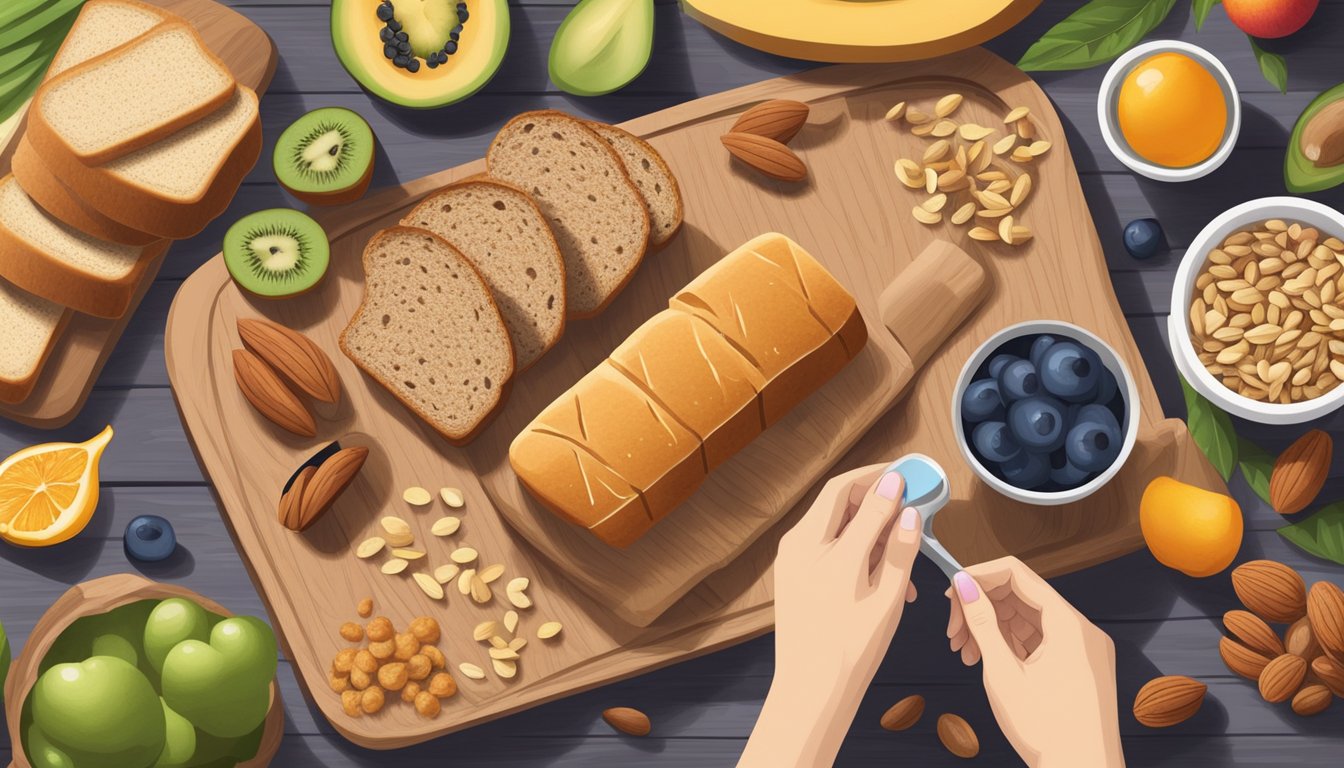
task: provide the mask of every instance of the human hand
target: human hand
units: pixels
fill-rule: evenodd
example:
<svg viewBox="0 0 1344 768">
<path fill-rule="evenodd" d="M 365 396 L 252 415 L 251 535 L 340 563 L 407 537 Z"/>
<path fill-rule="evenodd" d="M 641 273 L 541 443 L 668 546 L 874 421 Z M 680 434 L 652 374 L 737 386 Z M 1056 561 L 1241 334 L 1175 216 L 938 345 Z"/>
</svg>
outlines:
<svg viewBox="0 0 1344 768">
<path fill-rule="evenodd" d="M 848 472 L 829 481 L 802 519 L 782 538 L 774 566 L 776 643 L 776 672 L 769 696 L 739 766 L 831 765 L 863 696 L 889 646 L 906 604 L 917 596 L 908 576 L 919 547 L 921 527 L 918 511 L 899 508 L 905 484 L 899 474 L 884 471 L 890 465 L 876 465 Z"/>
<path fill-rule="evenodd" d="M 968 667 L 982 659 L 984 683 L 992 710 L 1006 738 L 1030 766 L 1084 765 L 1108 768 L 1125 765 L 1119 737 L 1114 646 L 1110 638 L 1075 609 L 1033 571 L 1015 557 L 1007 557 L 958 572 L 948 593 L 952 605 L 947 634 L 954 652 L 959 651 Z"/>
</svg>

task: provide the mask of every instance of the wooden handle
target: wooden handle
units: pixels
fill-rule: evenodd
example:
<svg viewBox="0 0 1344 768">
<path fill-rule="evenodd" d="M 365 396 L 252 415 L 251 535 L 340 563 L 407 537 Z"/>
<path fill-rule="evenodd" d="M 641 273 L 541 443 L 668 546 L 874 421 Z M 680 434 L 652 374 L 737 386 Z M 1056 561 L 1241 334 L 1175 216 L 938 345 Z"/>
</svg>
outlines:
<svg viewBox="0 0 1344 768">
<path fill-rule="evenodd" d="M 989 279 L 982 266 L 957 246 L 947 241 L 935 240 L 884 290 L 879 299 L 881 320 L 908 353 L 915 368 L 919 367 L 937 352 L 939 346 L 980 304 L 988 294 Z"/>
</svg>

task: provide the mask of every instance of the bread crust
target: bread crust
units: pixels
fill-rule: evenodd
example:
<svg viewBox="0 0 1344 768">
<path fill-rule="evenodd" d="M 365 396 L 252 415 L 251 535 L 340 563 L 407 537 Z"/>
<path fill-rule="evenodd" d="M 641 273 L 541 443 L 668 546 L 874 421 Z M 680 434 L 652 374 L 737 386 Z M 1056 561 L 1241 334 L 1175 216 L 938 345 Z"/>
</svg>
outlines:
<svg viewBox="0 0 1344 768">
<path fill-rule="evenodd" d="M 212 220 L 222 214 L 232 200 L 243 179 L 258 160 L 263 143 L 259 110 L 230 152 L 222 155 L 212 175 L 213 180 L 200 198 L 180 202 L 163 197 L 152 190 L 121 178 L 105 166 L 87 166 L 70 154 L 42 155 L 43 162 L 55 176 L 99 213 L 125 226 L 167 239 L 186 239 L 198 234 Z M 255 104 L 256 94 L 244 85 L 237 88 Z"/>
<path fill-rule="evenodd" d="M 679 182 L 661 154 L 655 148 L 642 138 L 618 126 L 590 121 L 598 132 L 607 131 L 617 134 L 639 146 L 644 152 L 659 168 L 668 181 L 675 199 L 675 215 L 676 225 L 660 237 L 654 226 L 650 215 L 650 248 L 654 251 L 660 250 L 678 235 L 684 223 L 684 207 Z M 634 180 L 622 156 L 622 166 L 626 168 L 628 177 Z M 645 198 L 646 206 L 651 209 L 651 203 L 640 190 L 641 198 Z M 640 185 L 635 184 L 637 191 Z"/>
<path fill-rule="evenodd" d="M 97 152 L 82 153 L 70 145 L 62 135 L 45 120 L 42 107 L 45 98 L 53 87 L 78 77 L 143 42 L 148 36 L 137 37 L 94 58 L 71 67 L 58 75 L 44 82 L 35 95 L 29 111 L 26 134 L 39 154 L 44 158 L 56 153 L 67 155 L 74 161 L 93 166 L 108 162 L 150 145 L 196 122 L 217 110 L 230 99 L 237 84 L 227 65 L 203 40 L 191 24 L 178 20 L 161 22 L 153 28 L 153 34 L 163 34 L 180 29 L 189 33 L 201 50 L 203 57 L 227 76 L 227 85 L 195 106 L 135 136 L 127 138 Z"/>
<path fill-rule="evenodd" d="M 95 238 L 124 245 L 145 246 L 157 241 L 160 237 L 128 227 L 104 216 L 81 201 L 45 167 L 25 138 L 19 139 L 12 161 L 12 172 L 30 198 L 55 218 Z"/>
<path fill-rule="evenodd" d="M 490 158 L 514 124 L 531 119 L 557 119 L 568 123 L 581 132 L 585 132 L 591 135 L 596 145 L 607 153 L 636 200 L 640 202 L 639 209 L 643 222 L 643 247 L 638 257 L 632 261 L 631 267 L 618 284 L 605 296 L 601 302 L 590 310 L 580 311 L 567 303 L 567 315 L 573 319 L 588 319 L 601 314 L 624 289 L 634 277 L 648 252 L 649 234 L 652 227 L 643 197 L 630 175 L 618 152 L 584 120 L 557 110 L 536 110 L 517 115 L 506 123 L 496 135 L 486 153 L 487 172 L 490 166 Z"/>
<path fill-rule="evenodd" d="M 47 345 L 30 374 L 22 379 L 8 379 L 0 378 L 0 401 L 9 405 L 21 403 L 28 398 L 42 374 L 49 357 L 62 336 L 72 316 L 72 312 L 67 309 L 62 315 L 53 329 Z"/>
<path fill-rule="evenodd" d="M 509 396 L 516 373 L 516 363 L 511 343 L 506 346 L 510 361 L 510 374 L 498 387 L 496 404 L 476 422 L 467 433 L 460 435 L 450 434 L 439 429 L 429 415 L 401 394 L 399 390 L 364 362 L 347 344 L 347 335 L 362 319 L 368 308 L 369 294 L 366 286 L 364 296 L 340 335 L 338 342 L 343 354 L 426 424 L 436 431 L 451 444 L 458 446 L 469 444 L 496 417 Z M 507 340 L 507 329 L 490 290 L 474 264 L 453 245 L 432 232 L 418 228 L 396 225 L 379 231 L 370 239 L 369 245 L 381 237 L 404 232 L 431 237 L 459 256 L 463 264 L 474 273 L 484 289 L 486 297 L 492 307 Z M 367 245 L 361 258 L 366 279 L 370 271 L 369 249 Z"/>
</svg>

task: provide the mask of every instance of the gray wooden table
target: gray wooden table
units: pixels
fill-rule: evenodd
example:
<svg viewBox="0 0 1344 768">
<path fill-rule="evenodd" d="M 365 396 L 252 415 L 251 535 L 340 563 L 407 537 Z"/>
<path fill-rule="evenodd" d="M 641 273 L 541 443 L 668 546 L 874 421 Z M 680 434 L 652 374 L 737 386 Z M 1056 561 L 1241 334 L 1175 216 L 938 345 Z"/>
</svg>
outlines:
<svg viewBox="0 0 1344 768">
<path fill-rule="evenodd" d="M 151 578 L 183 583 L 242 613 L 265 613 L 206 487 L 177 418 L 163 362 L 163 333 L 170 301 L 184 278 L 216 252 L 226 223 L 256 209 L 293 204 L 277 186 L 268 161 L 251 173 L 228 213 L 197 239 L 177 245 L 77 421 L 54 434 L 0 423 L 0 455 L 46 439 L 84 439 L 109 422 L 117 429 L 116 447 L 103 460 L 104 499 L 89 531 L 52 550 L 25 551 L 0 545 L 0 620 L 20 647 L 40 615 L 69 586 L 85 579 L 137 569 L 122 553 L 120 533 L 135 514 L 154 513 L 173 519 L 183 546 L 177 558 L 140 571 Z M 1184 413 L 1163 327 L 1174 270 L 1186 244 L 1210 218 L 1236 202 L 1284 191 L 1281 179 L 1283 148 L 1296 116 L 1316 93 L 1344 78 L 1344 0 L 1325 0 L 1307 31 L 1269 47 L 1287 54 L 1291 90 L 1283 96 L 1262 80 L 1245 39 L 1216 8 L 1204 30 L 1197 33 L 1184 0 L 1153 36 L 1181 38 L 1207 47 L 1227 64 L 1243 94 L 1244 122 L 1237 150 L 1223 168 L 1201 181 L 1171 186 L 1134 177 L 1104 150 L 1093 105 L 1103 70 L 1045 74 L 1037 77 L 1059 109 L 1119 296 L 1169 416 Z M 279 70 L 262 106 L 268 145 L 290 121 L 309 109 L 330 105 L 351 107 L 369 119 L 381 143 L 374 186 L 395 184 L 479 157 L 496 128 L 520 110 L 549 106 L 616 122 L 694 98 L 812 66 L 759 53 L 718 37 L 683 16 L 674 1 L 658 0 L 655 54 L 645 74 L 620 94 L 595 99 L 569 98 L 549 83 L 545 69 L 549 40 L 572 3 L 561 0 L 514 2 L 512 44 L 500 73 L 484 92 L 457 106 L 427 113 L 390 107 L 363 93 L 339 66 L 329 43 L 327 1 L 224 0 L 263 26 L 279 47 Z M 1235 605 L 1227 576 L 1192 581 L 1159 565 L 1144 551 L 1053 582 L 1069 600 L 1114 637 L 1117 646 L 1122 733 L 1130 765 L 1195 766 L 1340 765 L 1344 705 L 1308 721 L 1263 703 L 1252 685 L 1228 673 L 1216 653 L 1221 614 Z M 373 766 L 717 766 L 734 764 L 758 712 L 774 667 L 771 636 L 540 708 L 422 746 L 393 753 L 369 752 L 346 744 L 306 703 L 287 663 L 279 667 L 287 708 L 287 736 L 274 764 L 278 768 Z M 995 726 L 976 669 L 965 669 L 947 652 L 943 634 L 946 611 L 939 571 L 922 562 L 914 577 L 924 597 L 910 609 L 839 756 L 839 766 L 960 764 L 937 743 L 932 721 L 942 711 L 966 716 L 981 736 L 981 765 L 1021 764 Z M 1209 697 L 1195 719 L 1166 731 L 1145 730 L 1129 715 L 1129 704 L 1141 683 L 1160 674 L 1189 674 L 1209 683 Z M 1327 579 L 1344 585 L 1344 568 L 1302 555 L 1273 532 L 1281 521 L 1237 479 L 1232 486 L 1247 515 L 1242 559 L 1270 557 L 1296 566 L 1308 581 Z M 1161 219 L 1172 250 L 1144 264 L 1131 260 L 1119 243 L 1124 223 L 1146 215 Z M 1080 1 L 1049 0 L 1025 22 L 989 46 L 1011 60 Z M 930 704 L 924 721 L 909 733 L 889 734 L 876 725 L 886 706 L 911 693 L 922 693 Z M 614 734 L 600 719 L 601 709 L 617 705 L 637 706 L 652 717 L 655 735 L 638 741 Z M 1242 433 L 1278 451 L 1303 430 L 1237 424 Z M 1323 499 L 1344 496 L 1341 459 Z M 1344 188 L 1316 196 L 1325 203 L 1344 208 Z M 1318 425 L 1340 435 L 1344 415 Z M 7 762 L 11 746 L 0 735 L 0 764 Z"/>
</svg>

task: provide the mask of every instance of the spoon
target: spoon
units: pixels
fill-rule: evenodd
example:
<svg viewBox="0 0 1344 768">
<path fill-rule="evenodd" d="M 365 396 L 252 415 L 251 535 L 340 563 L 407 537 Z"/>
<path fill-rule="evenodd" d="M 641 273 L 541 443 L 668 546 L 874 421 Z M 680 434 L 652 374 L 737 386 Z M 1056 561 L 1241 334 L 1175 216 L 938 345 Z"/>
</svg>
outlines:
<svg viewBox="0 0 1344 768">
<path fill-rule="evenodd" d="M 938 540 L 933 530 L 933 518 L 946 504 L 950 497 L 950 485 L 946 473 L 936 461 L 922 454 L 912 453 L 894 461 L 890 467 L 905 479 L 905 487 L 902 505 L 912 507 L 919 511 L 922 521 L 921 552 L 935 563 L 950 580 L 962 567 Z"/>
</svg>

